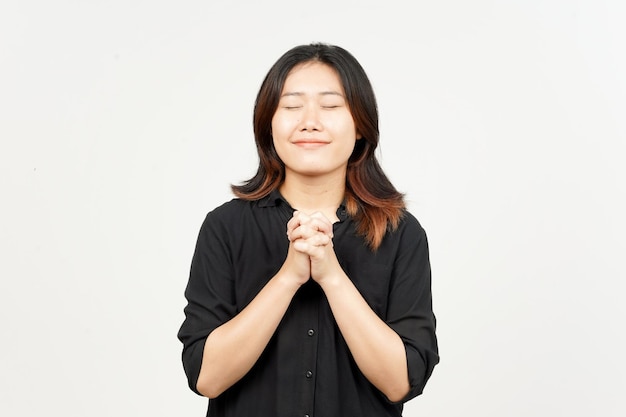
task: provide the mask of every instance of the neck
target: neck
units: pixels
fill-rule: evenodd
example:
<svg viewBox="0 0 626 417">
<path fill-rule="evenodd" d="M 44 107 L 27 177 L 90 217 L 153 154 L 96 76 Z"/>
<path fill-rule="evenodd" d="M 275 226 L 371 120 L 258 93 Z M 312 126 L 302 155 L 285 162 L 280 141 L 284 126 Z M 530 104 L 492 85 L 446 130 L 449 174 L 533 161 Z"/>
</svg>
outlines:
<svg viewBox="0 0 626 417">
<path fill-rule="evenodd" d="M 336 210 L 342 202 L 344 198 L 345 188 L 345 177 L 322 180 L 319 178 L 308 178 L 296 177 L 287 175 L 284 182 L 279 189 L 284 198 L 288 201 L 293 208 L 308 214 L 315 212 L 322 212 L 329 220 L 334 221 L 338 220 L 336 216 Z"/>
</svg>

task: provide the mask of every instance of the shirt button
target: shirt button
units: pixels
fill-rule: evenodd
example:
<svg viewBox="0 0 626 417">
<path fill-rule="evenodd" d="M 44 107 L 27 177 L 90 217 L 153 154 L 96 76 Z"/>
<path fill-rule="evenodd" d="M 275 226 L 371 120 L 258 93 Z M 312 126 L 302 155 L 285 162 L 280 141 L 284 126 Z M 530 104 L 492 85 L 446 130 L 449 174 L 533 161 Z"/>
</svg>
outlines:
<svg viewBox="0 0 626 417">
<path fill-rule="evenodd" d="M 313 376 L 313 372 L 309 370 L 308 372 L 307 370 L 305 374 L 306 378 L 311 378 Z"/>
<path fill-rule="evenodd" d="M 310 336 L 312 336 L 316 333 L 315 332 L 313 329 L 309 329 L 307 333 L 309 337 Z"/>
</svg>

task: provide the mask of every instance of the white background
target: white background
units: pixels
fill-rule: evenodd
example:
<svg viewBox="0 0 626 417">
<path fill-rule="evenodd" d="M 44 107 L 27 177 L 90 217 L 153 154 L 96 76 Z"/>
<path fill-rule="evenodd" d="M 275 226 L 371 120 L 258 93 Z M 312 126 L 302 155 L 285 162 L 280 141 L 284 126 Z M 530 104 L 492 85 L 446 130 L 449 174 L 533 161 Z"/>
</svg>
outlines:
<svg viewBox="0 0 626 417">
<path fill-rule="evenodd" d="M 441 359 L 423 395 L 406 404 L 405 416 L 626 416 L 626 352 L 624 291 L 626 142 L 626 3 L 619 0 L 394 1 L 9 1 L 0 4 L 0 416 L 202 416 L 207 403 L 186 388 L 176 333 L 183 318 L 183 294 L 196 235 L 206 212 L 230 198 L 229 185 L 251 177 L 257 164 L 251 124 L 253 102 L 265 72 L 284 51 L 298 44 L 320 41 L 341 45 L 353 53 L 367 70 L 378 96 L 381 122 L 381 163 L 429 234 Z"/>
</svg>

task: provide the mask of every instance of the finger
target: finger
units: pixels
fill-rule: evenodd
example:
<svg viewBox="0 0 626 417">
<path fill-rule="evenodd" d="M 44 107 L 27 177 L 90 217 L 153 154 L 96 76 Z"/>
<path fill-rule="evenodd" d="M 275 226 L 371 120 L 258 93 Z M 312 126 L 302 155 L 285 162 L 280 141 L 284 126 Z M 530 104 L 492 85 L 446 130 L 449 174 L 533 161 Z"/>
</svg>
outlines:
<svg viewBox="0 0 626 417">
<path fill-rule="evenodd" d="M 308 224 L 300 224 L 296 228 L 292 230 L 288 230 L 288 237 L 290 241 L 294 241 L 297 239 L 308 239 L 318 234 L 324 235 L 324 233 L 319 231 L 316 227 Z"/>
<path fill-rule="evenodd" d="M 313 246 L 318 247 L 326 246 L 330 244 L 332 247 L 332 241 L 331 237 L 325 234 L 321 234 L 319 233 L 314 236 L 312 236 L 309 240 L 308 238 L 309 243 Z"/>
<path fill-rule="evenodd" d="M 290 235 L 293 231 L 294 230 L 304 223 L 308 222 L 308 216 L 301 212 L 296 210 L 293 214 L 292 218 L 288 221 L 287 226 L 287 235 L 290 236 Z"/>
<path fill-rule="evenodd" d="M 317 212 L 312 214 L 309 218 L 308 224 L 312 227 L 332 237 L 333 235 L 333 225 L 321 212 Z"/>
<path fill-rule="evenodd" d="M 287 228 L 286 232 L 289 239 L 290 240 L 292 240 L 292 238 L 290 237 L 294 230 L 300 226 L 299 220 L 295 218 L 291 218 L 288 222 L 287 224 Z"/>
<path fill-rule="evenodd" d="M 295 212 L 294 210 L 293 218 L 297 219 L 300 223 L 305 223 L 309 221 L 310 217 L 310 216 L 303 212 L 296 210 Z"/>
<path fill-rule="evenodd" d="M 330 220 L 321 212 L 320 211 L 316 211 L 309 216 L 312 218 L 317 218 L 325 221 L 330 224 L 331 224 Z"/>
<path fill-rule="evenodd" d="M 320 256 L 322 253 L 318 252 L 327 246 L 333 247 L 332 239 L 328 236 L 319 232 L 309 238 L 301 238 L 292 240 L 292 244 L 297 251 L 305 253 L 311 256 Z"/>
</svg>

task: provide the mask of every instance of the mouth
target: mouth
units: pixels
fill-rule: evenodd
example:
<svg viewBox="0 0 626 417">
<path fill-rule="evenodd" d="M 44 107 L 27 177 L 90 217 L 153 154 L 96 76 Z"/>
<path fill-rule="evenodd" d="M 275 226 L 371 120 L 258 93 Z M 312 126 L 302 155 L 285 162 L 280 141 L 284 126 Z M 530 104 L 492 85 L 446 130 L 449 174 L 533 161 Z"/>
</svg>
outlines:
<svg viewBox="0 0 626 417">
<path fill-rule="evenodd" d="M 302 140 L 297 140 L 293 142 L 291 142 L 297 146 L 305 148 L 315 148 L 323 146 L 328 144 L 329 142 L 323 140 L 317 139 L 300 139 Z"/>
</svg>

